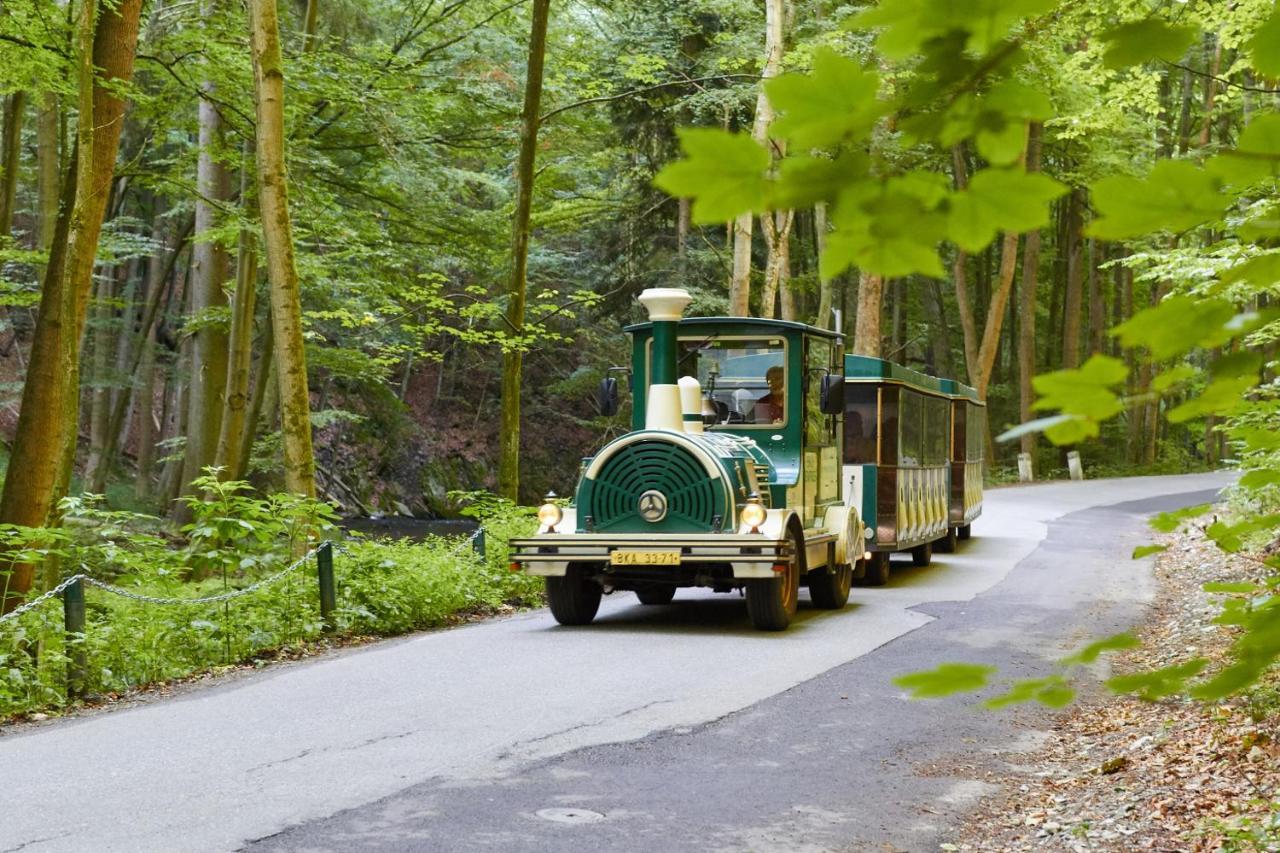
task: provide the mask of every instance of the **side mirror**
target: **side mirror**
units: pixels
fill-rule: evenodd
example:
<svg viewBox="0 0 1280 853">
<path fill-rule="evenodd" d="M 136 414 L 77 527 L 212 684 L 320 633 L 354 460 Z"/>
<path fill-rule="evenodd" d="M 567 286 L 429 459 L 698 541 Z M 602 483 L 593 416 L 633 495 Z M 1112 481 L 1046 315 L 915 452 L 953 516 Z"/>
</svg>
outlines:
<svg viewBox="0 0 1280 853">
<path fill-rule="evenodd" d="M 820 388 L 820 409 L 823 414 L 836 415 L 844 412 L 844 376 L 840 374 L 825 374 L 822 378 Z"/>
<path fill-rule="evenodd" d="M 612 416 L 619 411 L 619 391 L 617 378 L 607 377 L 600 381 L 597 396 L 597 400 L 601 415 Z"/>
</svg>

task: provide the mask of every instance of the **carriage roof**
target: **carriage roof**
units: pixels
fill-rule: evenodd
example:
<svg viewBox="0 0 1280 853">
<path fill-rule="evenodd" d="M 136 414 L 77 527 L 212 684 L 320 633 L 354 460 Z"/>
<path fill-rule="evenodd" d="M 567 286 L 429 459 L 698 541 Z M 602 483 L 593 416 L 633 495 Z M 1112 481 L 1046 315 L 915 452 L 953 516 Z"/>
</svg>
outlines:
<svg viewBox="0 0 1280 853">
<path fill-rule="evenodd" d="M 770 331 L 794 331 L 838 341 L 843 339 L 843 334 L 798 322 L 784 320 L 744 317 L 686 317 L 679 321 L 679 328 L 694 327 L 726 327 L 726 331 L 731 332 L 736 329 L 753 332 Z M 652 322 L 644 322 L 624 327 L 624 331 L 629 333 L 642 332 L 651 332 Z"/>
<path fill-rule="evenodd" d="M 927 393 L 940 394 L 955 398 L 964 398 L 978 405 L 985 405 L 979 398 L 976 389 L 952 379 L 934 377 L 877 357 L 846 354 L 845 359 L 845 377 L 849 381 L 883 382 L 888 381 L 905 385 Z"/>
</svg>

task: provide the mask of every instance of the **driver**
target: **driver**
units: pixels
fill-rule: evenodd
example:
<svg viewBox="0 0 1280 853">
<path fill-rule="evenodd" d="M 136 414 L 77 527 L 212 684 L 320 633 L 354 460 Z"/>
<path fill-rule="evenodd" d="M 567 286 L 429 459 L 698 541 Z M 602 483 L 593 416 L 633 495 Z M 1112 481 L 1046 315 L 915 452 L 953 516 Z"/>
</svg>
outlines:
<svg viewBox="0 0 1280 853">
<path fill-rule="evenodd" d="M 765 378 L 769 388 L 768 393 L 756 401 L 753 411 L 753 422 L 759 424 L 781 423 L 785 416 L 784 383 L 784 368 L 778 364 L 767 370 Z"/>
</svg>

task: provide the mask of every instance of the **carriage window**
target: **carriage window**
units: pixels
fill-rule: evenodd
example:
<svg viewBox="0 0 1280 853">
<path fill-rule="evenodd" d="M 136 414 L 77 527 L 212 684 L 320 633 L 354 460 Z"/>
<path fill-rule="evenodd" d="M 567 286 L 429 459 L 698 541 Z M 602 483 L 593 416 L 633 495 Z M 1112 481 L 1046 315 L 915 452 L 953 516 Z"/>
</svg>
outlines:
<svg viewBox="0 0 1280 853">
<path fill-rule="evenodd" d="M 984 446 L 986 430 L 986 411 L 984 407 L 970 404 L 968 414 L 968 420 L 966 434 L 966 442 L 967 448 L 966 460 L 973 462 L 982 460 L 984 456 Z"/>
<path fill-rule="evenodd" d="M 904 390 L 902 394 L 899 458 L 901 466 L 913 466 L 920 465 L 922 460 L 923 440 L 923 398 L 915 392 Z"/>
<path fill-rule="evenodd" d="M 965 437 L 967 405 L 964 401 L 951 401 L 953 419 L 949 453 L 952 461 L 964 461 L 967 456 L 967 446 Z"/>
<path fill-rule="evenodd" d="M 925 442 L 924 463 L 930 465 L 940 465 L 946 462 L 949 421 L 949 402 L 943 398 L 927 397 L 925 401 Z"/>
<path fill-rule="evenodd" d="M 850 464 L 877 464 L 877 386 L 864 383 L 848 383 L 845 390 L 845 463 Z"/>
<path fill-rule="evenodd" d="M 706 417 L 712 426 L 750 427 L 757 425 L 775 428 L 786 423 L 786 396 L 790 390 L 787 383 L 785 343 L 781 338 L 723 339 L 713 337 L 680 338 L 677 374 L 695 376 L 701 384 L 706 404 Z"/>
</svg>

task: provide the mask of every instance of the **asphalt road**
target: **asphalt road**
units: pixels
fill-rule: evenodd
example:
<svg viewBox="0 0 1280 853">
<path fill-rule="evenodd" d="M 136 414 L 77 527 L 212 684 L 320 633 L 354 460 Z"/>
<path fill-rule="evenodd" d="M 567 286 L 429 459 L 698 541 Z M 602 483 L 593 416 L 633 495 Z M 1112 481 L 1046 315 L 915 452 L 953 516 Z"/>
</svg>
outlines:
<svg viewBox="0 0 1280 853">
<path fill-rule="evenodd" d="M 1036 741 L 1048 714 L 1037 709 L 981 712 L 972 696 L 913 703 L 891 684 L 891 676 L 953 660 L 992 662 L 1010 676 L 1041 675 L 1061 653 L 1134 624 L 1152 593 L 1149 561 L 1128 560 L 1132 547 L 1147 540 L 1142 519 L 1153 512 L 1210 500 L 1228 475 L 1185 476 L 1039 485 L 990 491 L 972 540 L 923 570 L 898 562 L 888 588 L 861 590 L 841 614 L 807 609 L 784 635 L 756 633 L 737 597 L 683 594 L 669 607 L 641 607 L 629 593 L 609 597 L 592 627 L 561 629 L 543 611 L 431 634 L 273 671 L 170 701 L 0 735 L 0 851 L 441 850 L 933 850 L 968 804 L 988 790 L 976 771 Z"/>
</svg>

